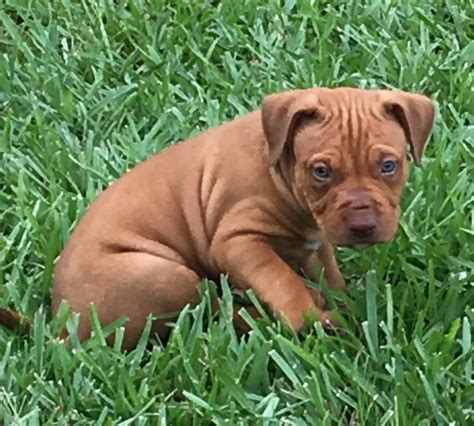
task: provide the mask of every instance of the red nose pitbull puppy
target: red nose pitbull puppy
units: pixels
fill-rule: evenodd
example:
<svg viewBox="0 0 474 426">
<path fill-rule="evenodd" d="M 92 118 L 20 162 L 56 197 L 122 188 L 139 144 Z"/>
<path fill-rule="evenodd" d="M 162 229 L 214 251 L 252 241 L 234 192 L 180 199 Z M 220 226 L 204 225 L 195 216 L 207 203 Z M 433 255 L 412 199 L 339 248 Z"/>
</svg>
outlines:
<svg viewBox="0 0 474 426">
<path fill-rule="evenodd" d="M 229 274 L 230 281 L 241 290 L 251 289 L 274 314 L 283 318 L 297 331 L 303 326 L 305 316 L 312 315 L 324 321 L 332 319 L 321 295 L 305 286 L 303 274 L 317 280 L 321 270 L 330 287 L 342 288 L 346 285 L 335 261 L 334 246 L 356 247 L 389 241 L 396 233 L 400 212 L 399 203 L 408 174 L 407 146 L 411 151 L 414 162 L 419 164 L 433 125 L 434 109 L 432 101 L 421 95 L 395 91 L 315 88 L 274 94 L 264 99 L 261 109 L 173 146 L 139 164 L 98 196 L 73 233 L 56 266 L 53 293 L 53 311 L 65 300 L 80 316 L 79 337 L 84 340 L 92 333 L 87 308 L 93 302 L 104 325 L 126 316 L 124 348 L 133 348 L 142 332 L 147 316 L 176 312 L 199 298 L 198 287 L 203 278 L 215 279 L 222 273 Z M 170 331 L 164 320 L 156 320 L 152 329 L 163 336 Z"/>
</svg>

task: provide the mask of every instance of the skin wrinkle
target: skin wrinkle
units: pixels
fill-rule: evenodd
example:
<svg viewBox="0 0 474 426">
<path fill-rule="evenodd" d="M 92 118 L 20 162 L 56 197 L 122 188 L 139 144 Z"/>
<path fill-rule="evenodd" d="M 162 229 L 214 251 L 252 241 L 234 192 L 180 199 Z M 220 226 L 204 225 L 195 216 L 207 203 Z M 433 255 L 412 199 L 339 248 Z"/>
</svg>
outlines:
<svg viewBox="0 0 474 426">
<path fill-rule="evenodd" d="M 337 105 L 338 111 L 338 113 L 336 119 L 340 120 L 342 124 L 341 139 L 341 143 L 343 150 L 346 150 L 350 142 L 350 134 L 347 134 L 347 125 L 344 124 L 347 123 L 348 119 L 347 114 L 348 113 L 347 109 L 342 103 Z"/>
<path fill-rule="evenodd" d="M 325 116 L 323 120 L 320 124 L 319 131 L 321 132 L 329 125 L 333 122 L 333 115 L 332 115 L 330 110 L 329 109 L 326 113 L 325 111 Z"/>
<path fill-rule="evenodd" d="M 353 146 L 354 136 L 353 120 L 352 119 L 353 111 L 353 107 L 349 106 L 347 108 L 348 111 L 347 116 L 347 127 L 346 125 L 347 131 L 346 148 L 348 153 L 350 153 L 352 165 L 354 166 L 354 170 L 357 175 L 359 172 L 356 162 L 354 161 L 356 157 L 354 152 L 353 152 L 352 148 L 357 148 Z"/>
<path fill-rule="evenodd" d="M 203 193 L 204 177 L 205 170 L 202 170 L 199 174 L 198 179 L 199 179 L 198 183 L 199 193 L 198 197 L 199 197 L 198 201 L 199 201 L 198 211 L 203 228 L 203 230 L 206 240 L 208 247 L 210 243 L 210 239 L 207 226 L 206 219 L 207 215 L 206 208 L 207 207 L 204 201 Z"/>
<path fill-rule="evenodd" d="M 386 119 L 384 117 L 382 113 L 381 115 L 379 110 L 375 108 L 375 103 L 371 103 L 369 106 L 368 111 L 369 116 L 372 120 L 373 119 L 379 123 L 384 121 L 382 120 Z"/>
<path fill-rule="evenodd" d="M 208 191 L 207 203 L 204 208 L 208 223 L 207 226 L 209 230 L 208 234 L 210 237 L 210 246 L 212 246 L 214 240 L 217 232 L 220 221 L 222 221 L 227 212 L 225 210 L 225 205 L 216 202 L 219 198 L 224 197 L 223 192 L 223 182 L 215 177 L 213 171 L 209 179 L 210 185 Z"/>
<path fill-rule="evenodd" d="M 368 138 L 364 138 L 364 134 L 366 129 L 370 126 L 370 123 L 363 118 L 367 116 L 365 108 L 366 103 L 360 100 L 360 110 L 358 116 L 358 139 L 359 143 L 358 150 L 359 152 L 363 152 L 363 148 Z M 364 158 L 364 164 L 361 164 L 361 170 L 367 169 L 367 162 Z"/>
<path fill-rule="evenodd" d="M 355 153 L 362 152 L 361 148 L 362 148 L 361 144 L 360 113 L 360 106 L 356 100 L 354 100 L 352 108 L 351 107 L 352 117 L 353 135 L 355 147 L 354 159 L 359 160 L 356 168 L 360 177 L 364 171 L 364 166 L 360 160 L 363 158 Z"/>
<path fill-rule="evenodd" d="M 213 187 L 214 187 L 214 183 L 211 178 L 212 174 L 207 171 L 209 170 L 203 170 L 201 174 L 201 178 L 199 187 L 200 191 L 200 200 L 203 205 L 204 213 L 207 217 L 208 213 L 207 208 L 208 208 L 211 195 Z"/>
<path fill-rule="evenodd" d="M 310 212 L 307 206 L 298 195 L 298 188 L 296 188 L 294 176 L 295 175 L 294 168 L 294 161 L 289 160 L 288 157 L 294 157 L 294 155 L 290 155 L 287 150 L 273 168 L 270 169 L 270 176 L 276 188 L 282 199 L 286 201 L 289 206 L 296 204 L 301 210 Z"/>
<path fill-rule="evenodd" d="M 362 117 L 364 113 L 363 108 L 363 102 L 359 102 L 355 99 L 352 106 L 351 110 L 353 118 L 352 122 L 353 130 L 353 150 L 354 152 L 353 157 L 355 164 L 355 168 L 357 171 L 357 176 L 362 177 L 367 168 L 367 164 L 364 157 L 357 154 L 364 152 L 363 147 L 363 140 L 362 142 L 363 132 L 362 130 L 363 126 L 363 121 Z"/>
<path fill-rule="evenodd" d="M 365 153 L 364 159 L 365 163 L 369 165 L 370 163 L 370 149 L 368 149 Z M 365 131 L 364 137 L 367 141 L 371 139 L 370 136 L 370 130 L 369 126 L 366 126 Z"/>
</svg>

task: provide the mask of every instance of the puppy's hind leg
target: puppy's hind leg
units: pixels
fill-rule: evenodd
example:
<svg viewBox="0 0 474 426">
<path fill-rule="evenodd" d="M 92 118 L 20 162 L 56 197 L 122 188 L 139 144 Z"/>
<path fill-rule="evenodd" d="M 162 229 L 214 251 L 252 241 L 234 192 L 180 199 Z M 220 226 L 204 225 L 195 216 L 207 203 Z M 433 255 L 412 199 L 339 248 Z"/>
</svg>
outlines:
<svg viewBox="0 0 474 426">
<path fill-rule="evenodd" d="M 104 256 L 97 268 L 83 273 L 80 280 L 75 279 L 75 285 L 58 280 L 54 297 L 56 307 L 62 299 L 66 300 L 74 311 L 80 313 L 81 317 L 78 331 L 80 340 L 86 340 L 91 334 L 91 326 L 88 313 L 90 303 L 94 303 L 102 325 L 105 326 L 122 317 L 127 317 L 123 348 L 130 349 L 136 345 L 143 331 L 148 315 L 158 316 L 163 314 L 178 313 L 187 303 L 199 301 L 199 278 L 196 273 L 182 264 L 142 252 L 125 252 L 121 253 L 112 253 Z M 167 325 L 172 319 L 155 320 L 151 331 L 165 337 L 171 330 Z"/>
</svg>

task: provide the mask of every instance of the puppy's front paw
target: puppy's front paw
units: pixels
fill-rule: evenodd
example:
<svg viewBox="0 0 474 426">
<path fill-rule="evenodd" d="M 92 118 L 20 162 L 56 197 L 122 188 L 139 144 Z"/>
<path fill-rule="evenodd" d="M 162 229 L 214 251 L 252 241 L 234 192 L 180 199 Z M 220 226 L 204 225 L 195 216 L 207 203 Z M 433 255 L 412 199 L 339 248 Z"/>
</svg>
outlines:
<svg viewBox="0 0 474 426">
<path fill-rule="evenodd" d="M 310 293 L 311 297 L 315 304 L 317 308 L 323 311 L 326 310 L 327 303 L 323 295 L 318 291 L 312 288 L 308 288 L 308 292 Z"/>
<path fill-rule="evenodd" d="M 304 309 L 297 309 L 295 308 L 286 310 L 279 315 L 281 318 L 293 331 L 298 332 L 303 331 L 307 326 L 307 325 L 321 320 L 325 321 L 329 319 L 328 318 L 324 311 L 313 305 L 312 307 Z"/>
<path fill-rule="evenodd" d="M 342 329 L 336 313 L 331 311 L 316 308 L 303 312 L 299 311 L 299 312 L 288 313 L 282 316 L 286 324 L 290 326 L 290 328 L 296 332 L 302 333 L 309 328 L 311 328 L 315 322 L 320 322 L 323 327 L 326 331 L 337 331 Z"/>
<path fill-rule="evenodd" d="M 341 324 L 339 320 L 338 321 L 337 316 L 334 312 L 330 311 L 324 311 L 322 312 L 321 312 L 319 320 L 324 328 L 327 330 L 340 330 L 341 328 Z"/>
</svg>

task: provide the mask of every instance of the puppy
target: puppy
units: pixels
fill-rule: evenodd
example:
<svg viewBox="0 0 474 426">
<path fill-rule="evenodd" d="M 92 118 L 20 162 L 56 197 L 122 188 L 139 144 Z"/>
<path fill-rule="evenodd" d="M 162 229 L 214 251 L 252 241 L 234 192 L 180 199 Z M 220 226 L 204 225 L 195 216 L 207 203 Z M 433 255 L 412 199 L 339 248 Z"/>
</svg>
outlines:
<svg viewBox="0 0 474 426">
<path fill-rule="evenodd" d="M 322 272 L 330 287 L 345 288 L 344 280 L 335 261 L 334 246 L 356 247 L 389 241 L 396 233 L 400 212 L 399 203 L 408 174 L 407 146 L 418 166 L 433 125 L 434 105 L 427 97 L 398 91 L 314 88 L 273 94 L 264 99 L 261 109 L 173 146 L 139 164 L 114 183 L 99 196 L 77 226 L 56 265 L 53 290 L 53 312 L 64 299 L 80 316 L 79 337 L 84 340 L 92 333 L 87 308 L 93 302 L 103 325 L 126 316 L 124 349 L 134 348 L 142 332 L 147 316 L 179 312 L 185 305 L 198 299 L 199 284 L 203 278 L 217 279 L 221 273 L 229 274 L 230 281 L 241 290 L 252 289 L 264 304 L 296 330 L 302 328 L 306 315 L 331 322 L 331 313 L 326 310 L 323 296 L 305 286 L 303 276 L 316 280 Z M 152 330 L 163 336 L 170 332 L 165 320 L 156 320 Z"/>
</svg>

